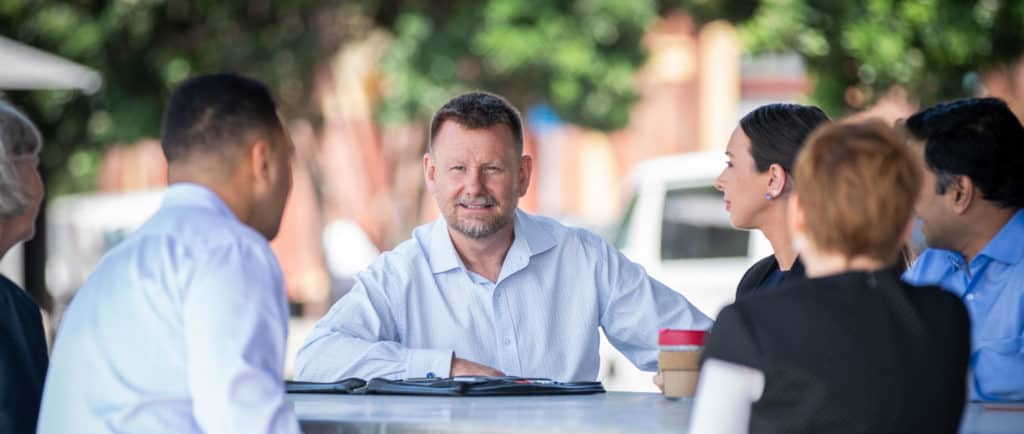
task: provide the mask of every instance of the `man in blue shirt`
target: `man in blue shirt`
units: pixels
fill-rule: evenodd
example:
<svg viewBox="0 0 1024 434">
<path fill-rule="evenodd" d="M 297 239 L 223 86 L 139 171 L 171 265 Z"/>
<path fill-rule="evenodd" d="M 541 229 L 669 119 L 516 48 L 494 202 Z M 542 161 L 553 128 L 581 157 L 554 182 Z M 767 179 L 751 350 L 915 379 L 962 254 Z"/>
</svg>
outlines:
<svg viewBox="0 0 1024 434">
<path fill-rule="evenodd" d="M 960 296 L 967 308 L 972 321 L 971 399 L 989 401 L 1024 400 L 1024 210 L 1024 128 L 1004 102 L 993 98 L 974 98 L 936 105 L 914 115 L 905 122 L 912 144 L 926 167 L 924 189 L 915 210 L 923 222 L 922 230 L 930 247 L 904 275 L 905 280 L 914 284 L 937 284 Z"/>
<path fill-rule="evenodd" d="M 657 370 L 658 328 L 709 329 L 711 321 L 681 295 L 648 276 L 644 270 L 594 234 L 518 210 L 518 199 L 526 193 L 532 168 L 532 157 L 523 154 L 523 133 L 520 115 L 504 98 L 477 91 L 451 99 L 435 115 L 430 127 L 429 149 L 423 160 L 425 179 L 443 218 L 414 230 L 413 237 L 380 257 L 368 270 L 356 276 L 356 284 L 315 327 L 296 358 L 296 380 L 333 381 L 345 377 L 383 377 L 398 378 L 470 375 L 509 375 L 574 380 L 595 380 L 600 365 L 598 328 L 603 328 L 610 342 L 642 369 Z"/>
</svg>

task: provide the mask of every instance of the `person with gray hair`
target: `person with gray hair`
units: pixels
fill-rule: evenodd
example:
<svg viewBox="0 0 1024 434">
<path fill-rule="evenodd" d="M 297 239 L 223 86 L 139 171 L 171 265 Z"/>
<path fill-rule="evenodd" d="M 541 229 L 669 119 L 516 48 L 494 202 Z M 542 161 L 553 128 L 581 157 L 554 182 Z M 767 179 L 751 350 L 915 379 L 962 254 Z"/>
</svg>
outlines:
<svg viewBox="0 0 1024 434">
<path fill-rule="evenodd" d="M 0 433 L 35 433 L 48 360 L 47 350 L 40 312 L 36 304 L 20 287 L 5 276 L 0 275 L 0 349 L 0 412 Z M 0 100 L 0 258 L 16 244 L 31 239 L 34 235 L 34 224 L 43 196 L 43 184 L 38 169 L 38 155 L 42 145 L 41 133 L 28 118 L 10 104 Z"/>
</svg>

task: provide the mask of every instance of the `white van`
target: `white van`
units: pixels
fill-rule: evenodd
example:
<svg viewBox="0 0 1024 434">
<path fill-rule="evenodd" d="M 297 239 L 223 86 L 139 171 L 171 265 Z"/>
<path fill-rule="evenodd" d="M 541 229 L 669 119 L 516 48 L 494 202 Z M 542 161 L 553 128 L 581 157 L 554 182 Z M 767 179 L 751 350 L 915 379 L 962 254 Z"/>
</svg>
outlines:
<svg viewBox="0 0 1024 434">
<path fill-rule="evenodd" d="M 65 306 L 92 272 L 99 261 L 106 252 L 133 232 L 158 210 L 163 198 L 164 189 L 126 192 L 103 192 L 66 195 L 53 199 L 47 206 L 47 286 L 61 307 Z"/>
<path fill-rule="evenodd" d="M 733 301 L 737 284 L 745 271 L 755 262 L 771 253 L 770 244 L 759 231 L 743 231 L 732 228 L 721 193 L 714 188 L 715 181 L 725 166 L 726 158 L 723 151 L 713 151 L 675 155 L 654 159 L 638 164 L 627 179 L 627 205 L 614 236 L 614 243 L 627 257 L 643 266 L 651 276 L 684 295 L 704 313 L 714 318 L 722 308 Z M 651 374 L 637 370 L 629 361 L 606 342 L 602 340 L 602 379 L 610 389 L 623 390 L 652 391 Z"/>
</svg>

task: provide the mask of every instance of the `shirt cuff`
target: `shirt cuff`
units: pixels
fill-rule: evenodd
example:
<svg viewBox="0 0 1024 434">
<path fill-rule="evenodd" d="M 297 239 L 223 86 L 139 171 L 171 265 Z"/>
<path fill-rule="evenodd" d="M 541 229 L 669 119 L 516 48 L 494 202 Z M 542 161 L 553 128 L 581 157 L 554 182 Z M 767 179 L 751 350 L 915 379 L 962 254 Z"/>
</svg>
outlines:
<svg viewBox="0 0 1024 434">
<path fill-rule="evenodd" d="M 408 349 L 409 354 L 406 372 L 406 378 L 446 378 L 450 376 L 451 365 L 454 354 L 453 351 L 447 350 L 415 349 Z"/>
</svg>

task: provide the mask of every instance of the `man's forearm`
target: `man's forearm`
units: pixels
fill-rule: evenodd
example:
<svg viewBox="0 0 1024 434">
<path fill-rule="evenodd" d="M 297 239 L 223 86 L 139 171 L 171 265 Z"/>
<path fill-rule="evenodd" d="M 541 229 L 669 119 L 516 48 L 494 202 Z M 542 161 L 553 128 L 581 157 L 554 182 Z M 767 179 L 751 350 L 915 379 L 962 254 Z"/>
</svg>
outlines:
<svg viewBox="0 0 1024 434">
<path fill-rule="evenodd" d="M 452 354 L 452 350 L 416 349 L 409 349 L 397 342 L 389 341 L 372 342 L 348 336 L 333 335 L 321 337 L 306 344 L 297 355 L 295 379 L 301 381 L 331 382 L 353 377 L 367 379 L 379 377 L 394 379 L 434 376 L 439 377 L 446 377 L 450 375 Z"/>
</svg>

